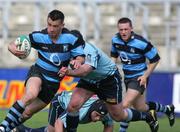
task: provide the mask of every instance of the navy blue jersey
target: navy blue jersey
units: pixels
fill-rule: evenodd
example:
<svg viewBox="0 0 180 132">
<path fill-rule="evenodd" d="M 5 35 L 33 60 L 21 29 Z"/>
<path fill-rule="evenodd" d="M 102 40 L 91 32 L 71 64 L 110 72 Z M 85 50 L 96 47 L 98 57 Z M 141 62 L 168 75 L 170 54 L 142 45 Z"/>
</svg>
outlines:
<svg viewBox="0 0 180 132">
<path fill-rule="evenodd" d="M 41 72 L 45 79 L 46 79 L 53 82 L 59 82 L 60 79 L 57 73 L 62 66 L 68 66 L 70 59 L 77 56 L 84 56 L 84 54 L 81 41 L 77 37 L 70 33 L 67 29 L 63 29 L 61 34 L 60 34 L 58 39 L 57 39 L 56 43 L 53 43 L 47 32 L 47 29 L 45 29 L 41 31 L 32 32 L 29 36 L 33 48 L 35 48 L 38 52 L 38 60 L 37 58 L 36 64 L 39 68 Z"/>
<path fill-rule="evenodd" d="M 160 57 L 159 57 L 157 49 L 149 42 L 141 36 L 134 33 L 132 33 L 132 35 L 128 42 L 124 42 L 121 38 L 118 32 L 115 36 L 113 36 L 112 40 L 111 57 L 116 57 L 114 58 L 120 57 L 122 64 L 123 70 L 125 77 L 126 78 L 130 78 L 137 77 L 143 75 L 147 67 L 146 59 L 148 59 L 150 63 L 153 63 L 159 61 Z"/>
</svg>

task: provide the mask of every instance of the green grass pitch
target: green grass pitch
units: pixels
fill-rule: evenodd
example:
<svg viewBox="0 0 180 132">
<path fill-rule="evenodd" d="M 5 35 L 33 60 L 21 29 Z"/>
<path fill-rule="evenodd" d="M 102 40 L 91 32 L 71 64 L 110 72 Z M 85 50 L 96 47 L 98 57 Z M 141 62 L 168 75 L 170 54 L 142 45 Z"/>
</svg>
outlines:
<svg viewBox="0 0 180 132">
<path fill-rule="evenodd" d="M 25 123 L 27 126 L 32 127 L 34 128 L 43 126 L 47 124 L 47 119 L 48 113 L 47 111 L 43 111 L 36 114 L 29 120 Z M 159 131 L 157 132 L 180 132 L 180 118 L 177 118 L 176 121 L 175 125 L 172 127 L 169 126 L 169 123 L 167 118 L 165 117 L 167 116 L 163 116 L 163 117 L 158 119 L 159 121 Z M 101 122 L 95 122 L 97 123 L 92 123 L 81 125 L 79 125 L 78 130 L 78 132 L 102 132 L 102 130 L 103 126 L 102 126 Z M 131 122 L 131 125 L 129 127 L 128 132 L 150 132 L 149 126 L 144 122 L 140 121 L 138 122 Z M 1 110 L 0 111 L 0 122 L 2 121 L 5 116 L 6 112 L 7 111 Z M 115 123 L 114 128 L 114 132 L 118 132 L 119 126 L 119 124 L 117 123 Z"/>
</svg>

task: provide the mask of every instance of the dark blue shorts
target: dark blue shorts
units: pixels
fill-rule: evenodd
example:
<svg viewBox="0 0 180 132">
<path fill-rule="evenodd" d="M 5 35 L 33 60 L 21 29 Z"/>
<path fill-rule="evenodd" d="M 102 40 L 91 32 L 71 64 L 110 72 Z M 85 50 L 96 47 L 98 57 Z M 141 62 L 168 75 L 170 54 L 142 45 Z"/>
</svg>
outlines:
<svg viewBox="0 0 180 132">
<path fill-rule="evenodd" d="M 33 67 L 32 65 L 27 75 L 27 79 L 26 78 L 25 84 L 26 86 L 26 83 L 29 78 L 32 77 L 39 77 L 42 81 L 42 88 L 39 94 L 38 93 L 38 98 L 47 104 L 49 104 L 49 103 L 52 99 L 58 90 L 59 88 L 59 83 L 51 82 L 45 79 L 42 75 L 40 71 L 37 66 L 33 65 Z"/>
<path fill-rule="evenodd" d="M 122 100 L 122 92 L 121 77 L 118 71 L 116 71 L 114 75 L 110 76 L 109 76 L 106 78 L 96 83 L 91 83 L 82 79 L 80 79 L 76 87 L 78 88 L 82 88 L 93 92 L 101 99 L 108 103 L 115 104 L 117 104 L 121 102 Z"/>
<path fill-rule="evenodd" d="M 145 89 L 145 87 L 144 86 L 140 86 L 140 83 L 137 79 L 139 78 L 137 77 L 133 78 L 125 78 L 124 80 L 126 88 L 126 91 L 129 87 L 129 89 L 133 89 L 139 91 L 142 95 L 144 93 Z M 150 79 L 147 79 L 147 83 L 148 85 L 148 80 Z"/>
</svg>

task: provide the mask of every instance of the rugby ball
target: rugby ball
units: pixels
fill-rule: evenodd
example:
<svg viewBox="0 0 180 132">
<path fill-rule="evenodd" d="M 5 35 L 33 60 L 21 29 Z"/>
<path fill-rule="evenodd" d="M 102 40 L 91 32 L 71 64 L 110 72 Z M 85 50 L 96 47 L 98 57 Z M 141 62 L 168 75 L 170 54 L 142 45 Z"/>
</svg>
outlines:
<svg viewBox="0 0 180 132">
<path fill-rule="evenodd" d="M 31 49 L 31 43 L 28 36 L 24 35 L 20 35 L 20 36 L 16 38 L 15 43 L 17 45 L 17 49 L 21 51 L 24 51 L 26 53 L 23 55 L 18 57 L 21 59 L 23 59 L 27 58 L 30 53 Z"/>
</svg>

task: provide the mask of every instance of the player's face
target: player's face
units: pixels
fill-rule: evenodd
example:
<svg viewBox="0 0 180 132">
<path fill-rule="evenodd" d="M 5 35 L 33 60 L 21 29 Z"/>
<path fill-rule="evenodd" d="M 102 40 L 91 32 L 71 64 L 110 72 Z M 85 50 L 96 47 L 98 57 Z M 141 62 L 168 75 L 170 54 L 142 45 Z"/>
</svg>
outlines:
<svg viewBox="0 0 180 132">
<path fill-rule="evenodd" d="M 133 29 L 132 28 L 129 23 L 119 23 L 118 26 L 119 33 L 121 37 L 123 40 L 123 41 L 127 42 L 131 36 L 131 33 Z"/>
<path fill-rule="evenodd" d="M 95 111 L 94 111 L 92 112 L 91 113 L 91 118 L 92 122 L 100 121 L 102 119 L 102 115 L 99 113 Z"/>
<path fill-rule="evenodd" d="M 60 33 L 61 33 L 64 26 L 64 23 L 60 20 L 58 20 L 52 21 L 51 18 L 48 18 L 47 21 L 47 27 L 48 33 L 52 40 L 53 39 L 57 39 Z"/>
</svg>

